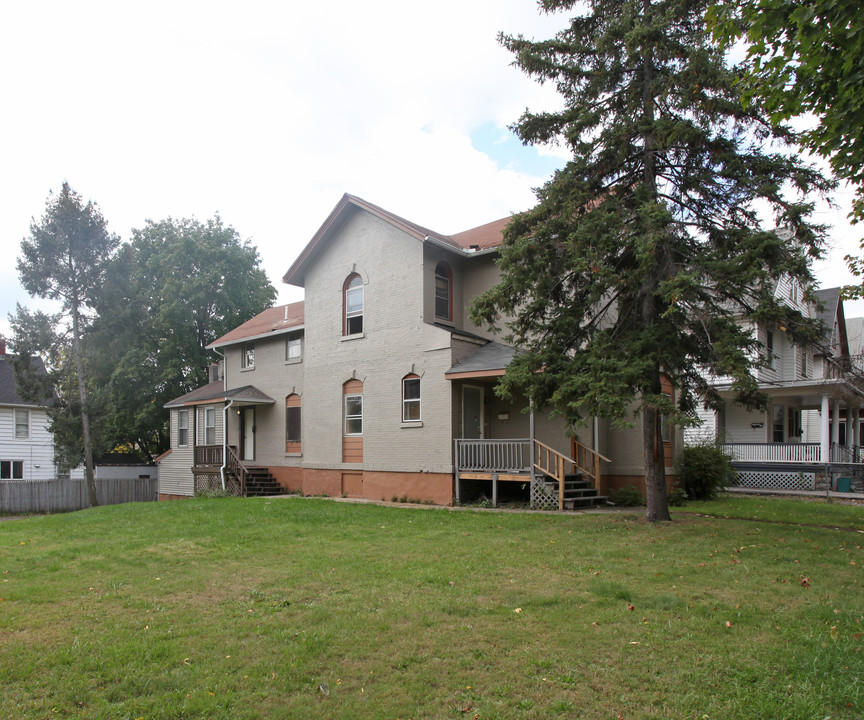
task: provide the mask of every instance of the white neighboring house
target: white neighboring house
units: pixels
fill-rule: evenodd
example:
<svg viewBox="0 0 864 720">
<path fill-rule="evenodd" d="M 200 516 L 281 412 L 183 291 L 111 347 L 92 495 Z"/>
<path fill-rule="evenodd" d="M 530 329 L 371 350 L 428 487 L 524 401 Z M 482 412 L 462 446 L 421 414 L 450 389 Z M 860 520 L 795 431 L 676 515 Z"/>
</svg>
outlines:
<svg viewBox="0 0 864 720">
<path fill-rule="evenodd" d="M 0 480 L 48 480 L 56 477 L 53 437 L 48 428 L 47 402 L 36 403 L 25 400 L 18 395 L 12 361 L 14 357 L 6 353 L 6 340 L 0 337 Z M 38 372 L 44 372 L 44 364 L 38 358 L 33 361 Z"/>
<path fill-rule="evenodd" d="M 755 487 L 806 489 L 817 488 L 817 476 L 840 487 L 839 479 L 843 476 L 857 489 L 864 488 L 864 469 L 862 465 L 860 416 L 864 401 L 864 375 L 857 369 L 850 352 L 840 287 L 815 291 L 821 309 L 806 302 L 800 289 L 792 283 L 780 282 L 776 290 L 777 297 L 811 317 L 820 317 L 826 330 L 823 341 L 813 348 L 800 347 L 793 344 L 781 326 L 753 326 L 753 332 L 760 342 L 768 359 L 767 366 L 756 371 L 759 388 L 769 397 L 766 411 L 751 411 L 732 403 L 731 382 L 724 377 L 713 380 L 714 388 L 730 400 L 720 411 L 700 410 L 702 425 L 685 431 L 685 442 L 719 439 L 730 454 L 738 472 L 739 484 Z"/>
</svg>

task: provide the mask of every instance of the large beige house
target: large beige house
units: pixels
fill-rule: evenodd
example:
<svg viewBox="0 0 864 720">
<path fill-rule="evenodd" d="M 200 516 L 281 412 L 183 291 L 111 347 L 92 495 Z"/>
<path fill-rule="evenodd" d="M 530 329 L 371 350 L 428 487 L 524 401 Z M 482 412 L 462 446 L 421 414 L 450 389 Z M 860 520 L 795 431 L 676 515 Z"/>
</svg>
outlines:
<svg viewBox="0 0 864 720">
<path fill-rule="evenodd" d="M 644 483 L 639 428 L 612 430 L 606 421 L 596 418 L 571 438 L 561 421 L 525 411 L 528 403 L 504 403 L 493 391 L 514 352 L 468 319 L 470 300 L 497 282 L 499 275 L 494 261 L 509 217 L 449 237 L 419 226 L 356 197 L 345 195 L 285 274 L 284 282 L 303 288 L 305 301 L 267 310 L 208 346 L 221 357 L 207 385 L 167 404 L 171 414 L 171 452 L 159 462 L 160 496 L 166 499 L 193 495 L 196 490 L 222 488 L 243 494 L 281 490 L 385 500 L 402 497 L 448 505 L 469 487 L 483 486 L 495 498 L 501 483 L 530 483 L 532 504 L 541 508 L 594 501 L 613 486 Z M 668 432 L 666 452 L 671 461 L 675 432 Z"/>
</svg>

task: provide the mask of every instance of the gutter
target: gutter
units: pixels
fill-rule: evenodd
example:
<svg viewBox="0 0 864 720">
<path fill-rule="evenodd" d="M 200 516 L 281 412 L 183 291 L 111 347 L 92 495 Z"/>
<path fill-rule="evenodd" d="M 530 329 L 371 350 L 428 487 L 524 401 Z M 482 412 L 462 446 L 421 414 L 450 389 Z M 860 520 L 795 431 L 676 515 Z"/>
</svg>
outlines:
<svg viewBox="0 0 864 720">
<path fill-rule="evenodd" d="M 483 249 L 465 249 L 443 241 L 432 236 L 426 235 L 424 241 L 465 257 L 470 257 L 482 255 L 493 254 L 499 250 L 499 246 Z"/>
</svg>

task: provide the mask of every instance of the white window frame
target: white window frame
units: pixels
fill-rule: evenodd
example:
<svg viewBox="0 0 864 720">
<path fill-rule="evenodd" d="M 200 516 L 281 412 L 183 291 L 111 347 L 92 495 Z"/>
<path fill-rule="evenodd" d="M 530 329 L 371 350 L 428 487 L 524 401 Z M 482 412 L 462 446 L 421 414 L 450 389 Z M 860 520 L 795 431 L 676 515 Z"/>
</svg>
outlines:
<svg viewBox="0 0 864 720">
<path fill-rule="evenodd" d="M 241 350 L 241 369 L 251 370 L 255 368 L 255 342 L 249 342 L 247 343 L 243 343 Z"/>
<path fill-rule="evenodd" d="M 421 378 L 416 376 L 404 377 L 402 380 L 402 423 L 418 422 L 422 422 L 421 387 Z M 416 383 L 416 397 L 408 397 L 408 385 L 410 382 L 413 387 Z M 411 409 L 416 407 L 416 417 L 411 417 Z"/>
<path fill-rule="evenodd" d="M 285 345 L 285 358 L 286 362 L 298 362 L 302 360 L 303 348 L 303 334 L 298 332 L 299 333 L 291 333 L 286 336 Z"/>
<path fill-rule="evenodd" d="M 203 425 L 204 431 L 204 445 L 216 445 L 216 422 L 215 417 L 216 415 L 215 408 L 204 408 L 204 421 Z"/>
<path fill-rule="evenodd" d="M 189 410 L 178 410 L 177 423 L 178 432 L 177 437 L 178 447 L 188 447 L 189 439 Z"/>
<path fill-rule="evenodd" d="M 350 394 L 344 396 L 344 436 L 363 436 L 363 394 Z M 349 403 L 359 403 L 359 413 L 349 414 Z M 349 430 L 349 425 L 352 423 L 359 423 L 359 430 L 355 427 L 353 431 Z"/>
<path fill-rule="evenodd" d="M 16 408 L 13 413 L 13 417 L 14 427 L 13 432 L 15 440 L 29 440 L 31 436 L 30 419 L 31 415 L 29 410 Z M 23 417 L 23 421 L 18 418 Z"/>
<path fill-rule="evenodd" d="M 0 460 L 0 479 L 9 480 L 24 480 L 24 460 L 5 460 Z M 16 466 L 19 471 L 16 475 Z"/>
<path fill-rule="evenodd" d="M 362 334 L 364 330 L 364 323 L 365 297 L 363 279 L 358 275 L 354 275 L 346 284 L 344 292 L 344 311 L 345 315 L 344 322 L 344 335 L 346 336 Z M 359 325 L 359 328 L 353 329 L 351 327 Z"/>
</svg>

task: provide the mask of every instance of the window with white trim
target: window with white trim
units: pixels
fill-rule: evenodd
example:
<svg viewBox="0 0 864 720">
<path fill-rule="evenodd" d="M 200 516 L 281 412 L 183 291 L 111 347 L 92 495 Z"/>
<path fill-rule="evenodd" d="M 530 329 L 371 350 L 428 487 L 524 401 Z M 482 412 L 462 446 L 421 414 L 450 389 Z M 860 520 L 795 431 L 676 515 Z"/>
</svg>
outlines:
<svg viewBox="0 0 864 720">
<path fill-rule="evenodd" d="M 255 365 L 255 346 L 254 342 L 250 342 L 242 344 L 241 357 L 241 367 L 245 369 L 254 369 Z"/>
<path fill-rule="evenodd" d="M 285 361 L 296 362 L 302 360 L 302 334 L 298 332 L 296 333 L 291 333 L 286 337 L 285 344 Z"/>
<path fill-rule="evenodd" d="M 346 436 L 358 436 L 363 434 L 363 394 L 351 394 L 345 395 L 344 406 L 344 432 Z"/>
<path fill-rule="evenodd" d="M 420 377 L 415 374 L 409 374 L 402 379 L 402 422 L 417 422 L 421 420 L 421 408 Z"/>
<path fill-rule="evenodd" d="M 204 408 L 204 445 L 212 445 L 216 444 L 215 409 L 215 408 Z"/>
<path fill-rule="evenodd" d="M 189 410 L 179 410 L 177 416 L 178 438 L 178 447 L 184 447 L 188 446 Z"/>
<path fill-rule="evenodd" d="M 362 278 L 356 273 L 349 276 L 346 280 L 343 289 L 344 320 L 343 333 L 346 336 L 363 333 L 364 299 L 364 290 Z"/>
<path fill-rule="evenodd" d="M 2 460 L 0 463 L 0 479 L 23 479 L 23 461 L 19 460 Z"/>
<path fill-rule="evenodd" d="M 25 409 L 14 409 L 14 435 L 15 439 L 30 439 L 30 411 Z"/>
</svg>

